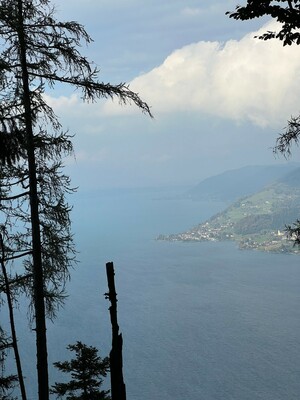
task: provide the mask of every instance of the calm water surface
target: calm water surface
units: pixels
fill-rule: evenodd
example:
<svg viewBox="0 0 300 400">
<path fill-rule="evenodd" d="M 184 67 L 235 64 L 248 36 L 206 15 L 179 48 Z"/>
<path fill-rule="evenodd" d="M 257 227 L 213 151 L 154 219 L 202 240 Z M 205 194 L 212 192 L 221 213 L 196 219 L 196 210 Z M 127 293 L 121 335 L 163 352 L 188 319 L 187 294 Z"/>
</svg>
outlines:
<svg viewBox="0 0 300 400">
<path fill-rule="evenodd" d="M 255 400 L 299 400 L 300 393 L 300 258 L 293 255 L 280 255 L 238 250 L 233 243 L 173 243 L 154 241 L 156 235 L 183 231 L 219 211 L 225 204 L 196 202 L 171 198 L 175 194 L 165 191 L 113 191 L 74 196 L 74 225 L 81 263 L 74 270 L 69 288 L 70 297 L 55 323 L 48 328 L 51 362 L 65 357 L 64 346 L 77 340 L 100 347 L 102 356 L 108 354 L 110 347 L 110 330 L 108 304 L 103 295 L 107 290 L 104 262 L 115 261 L 119 322 L 124 340 L 124 370 L 128 400 Z M 58 378 L 52 370 L 51 375 L 53 380 Z"/>
</svg>

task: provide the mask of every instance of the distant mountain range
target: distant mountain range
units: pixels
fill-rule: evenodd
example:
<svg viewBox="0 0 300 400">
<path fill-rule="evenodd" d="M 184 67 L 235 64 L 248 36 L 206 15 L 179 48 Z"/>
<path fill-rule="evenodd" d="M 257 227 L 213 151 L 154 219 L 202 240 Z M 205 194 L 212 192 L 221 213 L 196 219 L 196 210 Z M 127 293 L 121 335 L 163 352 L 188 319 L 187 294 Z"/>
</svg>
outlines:
<svg viewBox="0 0 300 400">
<path fill-rule="evenodd" d="M 175 234 L 164 236 L 161 235 L 157 238 L 161 240 L 180 241 L 202 241 L 233 240 L 239 243 L 240 248 L 265 250 L 263 251 L 288 252 L 299 253 L 299 248 L 293 246 L 293 241 L 287 238 L 285 232 L 285 227 L 294 223 L 300 216 L 300 168 L 293 168 L 288 174 L 281 174 L 282 170 L 276 168 L 277 173 L 280 174 L 276 181 L 268 184 L 261 190 L 248 196 L 245 196 L 236 201 L 222 212 L 215 215 L 208 220 L 183 233 Z M 222 175 L 228 179 L 231 173 L 236 183 L 242 173 L 250 174 L 249 169 L 242 169 L 237 171 L 230 171 Z M 275 171 L 270 172 L 270 169 L 264 177 L 264 180 L 269 173 L 270 179 L 274 178 Z M 217 193 L 217 190 L 210 186 L 210 193 Z M 215 177 L 214 182 L 219 182 L 219 178 Z"/>
<path fill-rule="evenodd" d="M 291 172 L 300 167 L 300 163 L 286 163 L 286 164 L 266 166 L 248 166 L 238 169 L 227 171 L 221 174 L 207 178 L 191 189 L 186 192 L 186 196 L 194 200 L 211 200 L 232 202 L 240 198 L 251 194 L 263 189 L 267 185 L 273 183 L 286 176 Z"/>
</svg>

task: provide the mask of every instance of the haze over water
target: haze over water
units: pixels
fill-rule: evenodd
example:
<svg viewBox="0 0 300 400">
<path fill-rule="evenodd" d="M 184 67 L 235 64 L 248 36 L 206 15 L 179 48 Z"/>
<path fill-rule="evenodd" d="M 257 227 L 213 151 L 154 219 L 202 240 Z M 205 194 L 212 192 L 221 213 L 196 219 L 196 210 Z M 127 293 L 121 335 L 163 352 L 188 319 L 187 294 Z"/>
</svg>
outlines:
<svg viewBox="0 0 300 400">
<path fill-rule="evenodd" d="M 218 400 L 283 400 L 298 400 L 300 391 L 299 373 L 300 369 L 300 331 L 299 290 L 300 280 L 299 257 L 294 255 L 283 255 L 238 250 L 234 243 L 187 243 L 154 241 L 156 235 L 182 231 L 220 210 L 225 204 L 197 202 L 172 198 L 174 191 L 121 191 L 76 195 L 73 219 L 81 263 L 74 270 L 68 288 L 69 297 L 54 324 L 48 323 L 49 351 L 50 362 L 69 358 L 64 346 L 77 340 L 99 347 L 102 357 L 110 353 L 111 329 L 109 321 L 108 302 L 103 295 L 107 290 L 105 263 L 111 260 L 115 262 L 119 322 L 124 341 L 124 372 L 128 399 L 165 400 L 199 399 Z M 35 400 L 35 358 L 34 334 L 28 330 L 24 310 L 21 306 L 19 317 L 20 347 L 25 358 L 24 369 L 29 388 L 29 400 Z M 62 378 L 55 371 L 51 370 L 51 383 Z"/>
<path fill-rule="evenodd" d="M 102 356 L 108 354 L 110 347 L 110 330 L 108 304 L 103 295 L 107 290 L 104 262 L 115 261 L 119 322 L 124 340 L 124 371 L 128 399 L 165 400 L 198 399 L 215 400 L 283 400 L 298 400 L 300 392 L 300 341 L 299 337 L 300 327 L 300 278 L 299 257 L 238 250 L 234 243 L 181 243 L 154 241 L 156 235 L 183 231 L 223 208 L 224 204 L 196 202 L 174 198 L 174 193 L 163 190 L 115 191 L 77 195 L 73 215 L 81 263 L 72 274 L 67 305 L 60 313 L 55 325 L 48 328 L 53 360 L 63 359 L 65 345 L 78 340 L 100 347 Z"/>
</svg>

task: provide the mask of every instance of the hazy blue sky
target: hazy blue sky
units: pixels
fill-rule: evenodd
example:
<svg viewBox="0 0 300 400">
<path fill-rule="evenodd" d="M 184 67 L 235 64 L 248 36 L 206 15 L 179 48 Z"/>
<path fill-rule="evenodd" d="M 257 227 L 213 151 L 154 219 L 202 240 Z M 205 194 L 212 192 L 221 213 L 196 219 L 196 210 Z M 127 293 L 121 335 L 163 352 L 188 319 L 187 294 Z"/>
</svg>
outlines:
<svg viewBox="0 0 300 400">
<path fill-rule="evenodd" d="M 100 80 L 111 83 L 128 82 L 133 90 L 152 106 L 154 121 L 142 114 L 134 106 L 121 107 L 116 103 L 103 101 L 87 105 L 81 103 L 79 94 L 64 88 L 48 93 L 50 101 L 66 128 L 75 133 L 76 161 L 69 161 L 74 184 L 83 187 L 151 186 L 168 184 L 195 184 L 205 177 L 230 169 L 250 165 L 287 162 L 282 158 L 274 158 L 272 151 L 278 132 L 281 132 L 291 114 L 296 115 L 300 110 L 300 47 L 284 48 L 277 41 L 265 42 L 254 39 L 255 32 L 271 22 L 267 20 L 240 22 L 229 19 L 224 12 L 235 9 L 236 1 L 172 0 L 164 3 L 159 0 L 66 0 L 56 3 L 59 18 L 83 23 L 95 42 L 87 48 L 83 47 L 82 51 L 101 68 Z M 300 150 L 295 148 L 292 161 L 300 161 Z M 269 31 L 273 27 L 267 25 L 264 29 Z"/>
</svg>

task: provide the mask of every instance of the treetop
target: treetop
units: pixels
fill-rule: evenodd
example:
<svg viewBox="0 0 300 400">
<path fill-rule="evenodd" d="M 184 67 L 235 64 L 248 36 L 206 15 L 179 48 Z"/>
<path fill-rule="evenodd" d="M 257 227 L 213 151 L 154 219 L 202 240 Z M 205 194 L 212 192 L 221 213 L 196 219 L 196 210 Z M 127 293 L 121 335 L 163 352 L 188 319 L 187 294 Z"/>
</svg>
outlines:
<svg viewBox="0 0 300 400">
<path fill-rule="evenodd" d="M 300 0 L 247 0 L 247 4 L 244 6 L 237 5 L 234 12 L 230 11 L 226 12 L 229 17 L 238 20 L 246 20 L 263 17 L 264 16 L 270 16 L 279 22 L 282 26 L 279 31 L 269 31 L 258 37 L 260 40 L 278 39 L 282 41 L 284 46 L 287 45 L 292 45 L 293 43 L 300 44 Z"/>
</svg>

